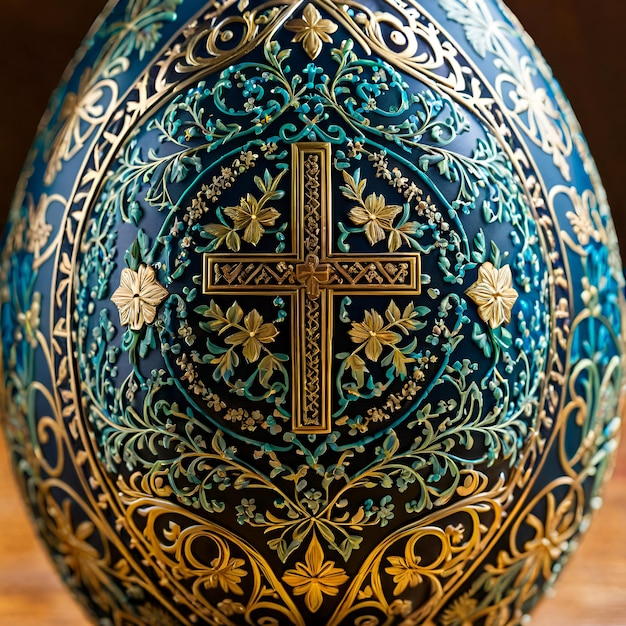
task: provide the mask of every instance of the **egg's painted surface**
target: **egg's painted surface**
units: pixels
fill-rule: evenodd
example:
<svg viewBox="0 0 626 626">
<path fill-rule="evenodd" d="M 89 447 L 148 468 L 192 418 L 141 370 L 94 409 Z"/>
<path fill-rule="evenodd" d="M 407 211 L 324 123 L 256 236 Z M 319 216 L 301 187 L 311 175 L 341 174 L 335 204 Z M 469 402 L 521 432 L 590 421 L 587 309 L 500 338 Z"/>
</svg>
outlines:
<svg viewBox="0 0 626 626">
<path fill-rule="evenodd" d="M 7 433 L 20 477 L 44 537 L 65 580 L 102 626 L 192 624 L 334 625 L 517 624 L 556 576 L 590 517 L 614 449 L 621 384 L 621 264 L 606 200 L 576 121 L 544 62 L 506 10 L 491 0 L 251 1 L 127 0 L 109 4 L 56 96 L 31 154 L 5 236 L 2 276 L 3 358 Z"/>
</svg>

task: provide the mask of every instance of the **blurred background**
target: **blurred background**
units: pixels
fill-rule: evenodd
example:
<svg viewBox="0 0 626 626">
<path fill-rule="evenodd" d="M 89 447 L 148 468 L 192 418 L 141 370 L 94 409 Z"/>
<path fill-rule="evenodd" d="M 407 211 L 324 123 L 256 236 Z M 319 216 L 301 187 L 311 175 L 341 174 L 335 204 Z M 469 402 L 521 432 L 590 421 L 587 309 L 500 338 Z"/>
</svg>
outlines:
<svg viewBox="0 0 626 626">
<path fill-rule="evenodd" d="M 575 109 L 606 187 L 620 239 L 622 251 L 626 252 L 626 71 L 625 39 L 626 2 L 617 0 L 510 0 L 506 2 L 537 42 Z M 104 0 L 0 0 L 0 224 L 4 219 L 17 179 L 48 98 L 78 45 L 104 4 Z M 626 445 L 622 445 L 614 478 L 606 490 L 604 507 L 557 585 L 556 597 L 544 599 L 531 622 L 536 626 L 626 626 Z M 43 549 L 39 545 L 18 496 L 8 465 L 6 450 L 0 434 L 0 556 L 0 623 L 4 626 L 86 626 L 87 621 L 58 580 Z"/>
</svg>

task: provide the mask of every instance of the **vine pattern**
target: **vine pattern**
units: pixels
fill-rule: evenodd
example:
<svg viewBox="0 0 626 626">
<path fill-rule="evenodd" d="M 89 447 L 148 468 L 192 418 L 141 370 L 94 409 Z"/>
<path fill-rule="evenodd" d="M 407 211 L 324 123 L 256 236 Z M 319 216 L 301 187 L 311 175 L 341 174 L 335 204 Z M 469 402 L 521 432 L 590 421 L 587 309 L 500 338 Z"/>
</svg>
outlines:
<svg viewBox="0 0 626 626">
<path fill-rule="evenodd" d="M 482 405 L 480 388 L 472 380 L 476 368 L 468 361 L 450 363 L 450 356 L 462 338 L 461 330 L 469 321 L 464 312 L 467 305 L 462 299 L 450 296 L 440 301 L 438 319 L 428 340 L 433 347 L 440 345 L 445 347 L 444 358 L 433 355 L 430 350 L 417 351 L 414 340 L 398 348 L 399 338 L 405 333 L 410 334 L 425 327 L 427 323 L 419 319 L 432 312 L 430 308 L 407 303 L 403 315 L 395 302 L 389 301 L 385 316 L 390 328 L 385 330 L 377 321 L 383 317 L 375 309 L 365 311 L 363 321 L 352 321 L 348 314 L 350 304 L 344 303 L 341 319 L 350 325 L 349 336 L 354 344 L 359 344 L 370 361 L 378 361 L 384 345 L 390 349 L 389 354 L 380 358 L 382 367 L 388 367 L 387 383 L 380 384 L 368 379 L 369 397 L 374 398 L 381 395 L 395 374 L 405 382 L 399 396 L 387 400 L 388 411 L 373 411 L 366 417 L 358 415 L 338 419 L 337 426 L 347 425 L 352 436 L 364 433 L 381 419 L 382 415 L 399 417 L 420 397 L 425 397 L 428 387 L 415 384 L 436 362 L 439 376 L 436 385 L 449 385 L 458 389 L 458 399 L 442 400 L 435 409 L 426 404 L 407 427 L 419 430 L 410 453 L 405 459 L 399 452 L 398 440 L 393 430 L 380 446 L 377 460 L 358 471 L 347 473 L 345 469 L 335 476 L 337 468 L 334 464 L 325 469 L 321 463 L 320 452 L 328 444 L 321 444 L 316 451 L 310 450 L 288 432 L 282 436 L 288 448 L 296 444 L 310 461 L 300 468 L 291 468 L 280 461 L 279 452 L 270 449 L 256 459 L 267 457 L 271 470 L 266 478 L 231 456 L 225 443 L 210 434 L 197 435 L 189 455 L 176 455 L 167 464 L 170 469 L 165 473 L 161 463 L 154 464 L 155 459 L 148 457 L 150 467 L 159 467 L 158 473 L 162 480 L 166 473 L 171 479 L 168 487 L 155 489 L 162 498 L 171 492 L 191 496 L 190 502 L 211 514 L 221 514 L 227 510 L 227 501 L 206 496 L 210 489 L 225 491 L 245 487 L 250 494 L 256 489 L 276 489 L 276 482 L 281 479 L 293 484 L 294 493 L 284 490 L 274 505 L 275 511 L 263 513 L 258 507 L 256 498 L 246 497 L 236 509 L 238 523 L 277 535 L 267 543 L 282 562 L 287 563 L 299 549 L 317 533 L 329 549 L 337 551 L 346 562 L 361 545 L 363 529 L 370 527 L 385 527 L 396 515 L 390 496 L 385 495 L 376 500 L 367 497 L 355 514 L 348 517 L 343 509 L 349 500 L 340 495 L 376 486 L 385 489 L 394 484 L 401 494 L 410 489 L 415 499 L 406 502 L 406 512 L 415 513 L 444 505 L 457 491 L 463 481 L 478 481 L 469 468 L 483 463 L 489 465 L 497 459 L 514 459 L 519 450 L 515 442 L 525 439 L 527 426 L 519 418 L 524 412 L 503 421 L 498 406 L 507 406 L 511 392 L 497 375 L 490 389 L 497 401 L 497 406 L 483 418 L 478 418 Z M 371 247 L 380 242 L 379 236 L 369 227 L 370 217 L 393 206 L 388 225 L 383 216 L 382 224 L 391 234 L 386 246 L 391 253 L 405 247 L 424 251 L 439 250 L 438 268 L 449 283 L 463 283 L 463 271 L 469 271 L 488 257 L 500 265 L 500 253 L 493 243 L 490 258 L 485 248 L 482 231 L 478 232 L 470 245 L 463 249 L 466 238 L 457 234 L 460 228 L 457 211 L 469 212 L 473 210 L 480 187 L 475 182 L 475 177 L 482 178 L 488 171 L 491 178 L 511 176 L 506 170 L 494 168 L 490 154 L 484 167 L 470 164 L 464 157 L 447 152 L 440 158 L 434 158 L 428 147 L 424 150 L 430 155 L 418 162 L 418 172 L 434 167 L 440 176 L 452 183 L 458 182 L 458 196 L 454 202 L 446 201 L 449 223 L 437 209 L 435 200 L 426 197 L 420 188 L 411 186 L 399 167 L 389 168 L 389 153 L 383 150 L 371 151 L 366 148 L 366 137 L 359 142 L 353 142 L 354 149 L 348 154 L 336 155 L 343 162 L 335 164 L 346 184 L 341 190 L 342 194 L 357 203 L 360 213 L 353 205 L 346 217 L 357 228 L 349 228 L 340 223 L 341 236 L 337 244 L 348 250 L 348 241 L 360 232 Z M 225 206 L 219 202 L 231 190 L 235 171 L 241 176 L 248 176 L 248 169 L 240 165 L 236 168 L 220 165 L 220 176 L 214 178 L 211 187 L 204 186 L 180 219 L 178 205 L 173 203 L 170 191 L 164 187 L 157 190 L 151 189 L 145 197 L 148 202 L 164 208 L 172 205 L 160 234 L 152 244 L 145 238 L 138 237 L 136 249 L 131 252 L 135 263 L 155 262 L 159 258 L 163 268 L 170 271 L 171 281 L 182 277 L 192 262 L 188 251 L 195 246 L 197 253 L 223 245 L 235 251 L 242 242 L 256 247 L 265 235 L 265 230 L 246 233 L 254 207 L 257 217 L 263 217 L 267 223 L 261 226 L 274 227 L 280 216 L 279 210 L 264 207 L 267 201 L 281 199 L 285 194 L 277 186 L 286 170 L 279 165 L 284 156 L 278 151 L 285 138 L 280 135 L 266 143 L 246 143 L 238 158 L 233 152 L 226 152 L 224 156 L 253 166 L 262 158 L 258 153 L 259 148 L 265 159 L 279 168 L 275 176 L 266 168 L 263 178 L 254 177 L 255 185 L 262 194 L 260 201 L 252 197 L 240 198 L 239 203 Z M 239 422 L 243 431 L 254 432 L 261 426 L 267 431 L 280 432 L 281 399 L 289 386 L 283 381 L 278 388 L 271 384 L 274 374 L 286 381 L 285 363 L 289 357 L 268 352 L 268 345 L 276 339 L 278 319 L 266 322 L 255 308 L 245 312 L 237 302 L 223 311 L 216 301 L 197 307 L 193 311 L 207 319 L 199 326 L 209 333 L 222 338 L 223 348 L 207 340 L 209 363 L 214 366 L 214 379 L 225 380 L 235 394 L 250 395 L 252 378 L 229 381 L 241 359 L 251 365 L 259 364 L 252 375 L 277 404 L 273 422 L 260 412 L 237 408 L 229 408 L 225 398 L 208 388 L 192 364 L 208 360 L 201 354 L 193 351 L 191 359 L 174 344 L 168 343 L 167 319 L 182 320 L 177 331 L 170 336 L 182 338 L 185 344 L 195 345 L 197 339 L 186 330 L 186 305 L 197 301 L 197 292 L 191 289 L 184 297 L 174 296 L 167 303 L 166 310 L 175 312 L 175 317 L 166 317 L 155 327 L 167 352 L 177 355 L 176 362 L 184 371 L 182 379 L 190 389 L 200 387 L 200 393 L 218 413 L 223 410 L 227 422 Z M 147 153 L 149 160 L 141 159 L 139 168 L 135 168 L 133 160 L 142 153 L 132 141 L 132 152 L 128 170 L 133 176 L 124 175 L 126 180 L 139 181 L 139 173 L 153 177 L 156 171 L 171 172 L 175 183 L 183 182 L 192 170 L 182 168 L 180 164 L 191 165 L 196 172 L 201 171 L 200 156 L 190 156 L 189 150 L 166 155 L 166 162 L 156 154 Z M 384 204 L 384 198 L 375 194 L 363 195 L 367 182 L 360 179 L 360 169 L 350 175 L 351 161 L 359 161 L 366 156 L 369 167 L 374 167 L 375 177 L 385 182 L 404 200 L 402 206 Z M 145 448 L 144 436 L 127 438 L 137 427 L 119 432 L 116 425 L 100 425 L 104 432 L 112 432 L 114 448 L 110 457 L 113 461 L 125 458 L 127 464 Z M 341 386 L 346 398 L 356 395 L 367 398 L 362 389 L 366 382 L 357 347 L 352 354 L 347 354 L 339 371 L 351 371 L 352 382 Z M 219 131 L 212 136 L 211 151 L 225 147 L 249 132 L 229 121 L 213 121 Z M 511 335 L 506 329 L 488 329 L 482 344 L 485 353 L 497 362 Z M 189 108 L 177 102 L 162 117 L 163 122 L 151 122 L 147 130 L 159 130 L 161 143 L 166 140 L 171 127 L 181 127 L 175 114 L 188 115 Z M 209 91 L 205 85 L 188 96 L 200 112 L 203 98 L 215 95 L 218 108 L 226 74 L 243 73 L 242 67 L 229 68 Z M 483 441 L 488 451 L 484 456 L 472 460 L 470 465 L 460 464 L 447 452 L 458 447 L 468 453 L 474 446 L 477 437 Z M 520 210 L 511 199 L 508 205 L 499 204 L 495 214 L 489 202 L 483 203 L 483 212 L 491 220 L 503 220 Z M 457 115 L 458 129 L 442 135 L 440 128 L 436 136 L 440 138 L 437 151 L 454 144 L 453 138 L 469 130 L 468 122 Z M 194 243 L 194 232 L 200 232 L 200 217 L 214 212 L 219 220 L 202 229 L 200 236 L 209 240 L 209 246 L 201 247 Z M 151 396 L 144 408 L 144 415 L 156 418 L 159 410 L 177 411 L 176 406 L 171 409 Z M 270 67 L 280 67 L 285 57 L 275 43 L 266 46 L 266 58 L 270 59 Z M 154 348 L 154 334 L 149 326 L 141 333 L 144 355 Z M 178 439 L 169 432 L 165 437 L 151 438 L 153 450 L 163 445 L 170 448 Z M 412 204 L 417 217 L 430 214 L 427 229 L 418 228 L 417 221 L 408 222 L 408 213 Z M 424 95 L 410 104 L 434 103 L 434 111 L 442 111 L 445 107 L 430 96 Z M 209 439 L 215 453 L 225 454 L 218 465 L 212 464 L 206 454 Z M 357 60 L 349 49 L 348 61 L 343 61 L 339 51 L 334 52 L 341 68 Z M 202 489 L 190 491 L 185 485 L 192 474 Z M 446 326 L 445 320 L 453 310 L 457 320 L 452 329 Z M 137 219 L 122 207 L 118 209 L 121 217 L 131 222 Z M 457 264 L 454 270 L 447 259 L 451 251 L 456 253 Z M 138 425 L 139 414 L 133 412 L 123 418 Z M 186 139 L 201 135 L 187 126 L 184 131 Z M 141 419 L 140 432 L 153 432 L 147 428 L 152 422 Z M 426 233 L 434 233 L 434 244 L 423 245 Z M 165 420 L 166 430 L 172 431 L 172 424 L 181 422 L 179 417 L 175 420 Z M 475 154 L 477 164 L 484 154 L 484 143 Z M 396 143 L 411 142 L 407 131 Z M 338 480 L 347 484 L 335 493 L 334 484 Z M 399 226 L 392 223 L 399 212 L 404 213 Z M 131 375 L 146 384 L 149 380 L 136 372 Z M 237 114 L 224 104 L 223 111 L 231 116 Z M 500 340 L 499 344 L 486 337 L 491 333 Z M 529 228 L 529 222 L 521 218 L 521 228 Z M 244 230 L 244 234 L 238 241 L 233 234 Z M 183 441 L 193 432 L 184 428 Z M 181 453 L 185 446 L 179 443 L 174 447 Z M 309 607 L 318 605 L 307 595 Z M 441 423 L 436 430 L 430 425 L 432 421 Z M 163 255 L 161 245 L 164 241 L 166 252 L 174 253 Z M 109 208 L 104 204 L 101 212 L 110 211 L 115 205 Z M 194 154 L 200 155 L 199 147 L 193 146 Z M 203 137 L 207 138 L 207 128 L 202 126 Z M 337 440 L 338 434 L 332 433 L 330 441 Z M 431 296 L 435 301 L 440 299 L 434 291 Z M 300 138 L 302 134 L 295 132 L 291 138 Z M 244 106 L 243 113 L 252 113 L 250 109 Z M 408 364 L 413 364 L 409 380 Z M 127 446 L 131 440 L 135 442 L 131 449 Z M 232 220 L 232 225 L 225 221 L 224 216 Z M 276 56 L 275 63 L 270 53 L 270 49 Z M 306 128 L 310 123 L 301 117 Z M 540 367 L 543 360 L 539 356 L 537 362 Z M 391 328 L 403 329 L 397 334 Z M 398 240 L 394 233 L 403 233 Z M 390 127 L 392 132 L 397 133 L 396 127 Z M 510 428 L 517 432 L 511 437 Z M 326 478 L 314 478 L 313 467 L 317 476 Z M 149 406 L 157 407 L 156 414 Z M 297 96 L 304 100 L 304 92 Z M 123 404 L 118 409 L 124 414 Z M 351 528 L 360 528 L 357 534 Z M 156 431 L 162 433 L 162 425 Z M 315 125 L 317 133 L 321 126 Z M 373 107 L 370 95 L 369 106 Z"/>
<path fill-rule="evenodd" d="M 163 231 L 152 239 L 141 230 L 123 258 L 129 271 L 150 265 L 173 283 L 189 269 L 189 230 L 219 205 L 220 197 L 263 156 L 271 166 L 297 129 L 289 127 L 288 135 L 252 140 L 217 159 L 220 173 L 195 196 L 182 216 L 171 192 L 202 165 L 193 148 L 162 156 L 142 154 L 134 137 L 104 184 L 121 183 L 122 194 L 102 197 L 84 230 L 75 317 L 94 322 L 79 324 L 81 376 L 89 398 L 89 424 L 103 435 L 99 445 L 112 475 L 124 464 L 130 472 L 118 482 L 128 514 L 121 531 L 146 540 L 145 562 L 157 572 L 175 571 L 175 585 L 187 609 L 178 608 L 144 580 L 133 558 L 121 557 L 120 536 L 99 514 L 117 505 L 103 485 L 88 487 L 94 461 L 74 443 L 86 437 L 68 385 L 68 359 L 58 341 L 64 330 L 60 319 L 47 332 L 39 270 L 59 252 L 58 282 L 53 296 L 61 307 L 75 278 L 62 242 L 75 243 L 70 233 L 55 233 L 54 209 L 68 202 L 58 194 L 29 197 L 16 209 L 5 249 L 4 281 L 18 296 L 14 314 L 3 292 L 3 329 L 14 341 L 4 356 L 10 415 L 7 428 L 16 456 L 20 457 L 24 484 L 41 518 L 43 531 L 68 579 L 98 611 L 114 613 L 119 623 L 192 623 L 191 612 L 210 623 L 220 615 L 251 618 L 272 597 L 272 611 L 297 624 L 299 612 L 285 591 L 298 576 L 307 609 L 315 614 L 322 591 L 314 582 L 326 564 L 335 588 L 344 585 L 342 562 L 326 558 L 328 548 L 345 561 L 362 545 L 350 526 L 383 528 L 395 523 L 398 504 L 384 492 L 391 487 L 417 496 L 406 505 L 413 512 L 424 512 L 431 525 L 391 534 L 372 559 L 373 566 L 355 582 L 332 623 L 363 611 L 419 623 L 432 614 L 445 626 L 483 620 L 517 623 L 532 602 L 538 586 L 551 582 L 587 517 L 587 484 L 595 497 L 612 453 L 617 423 L 614 413 L 621 376 L 619 357 L 596 348 L 620 344 L 614 332 L 620 317 L 615 261 L 602 247 L 611 244 L 611 225 L 593 192 L 556 185 L 546 199 L 554 207 L 567 205 L 561 233 L 571 258 L 579 263 L 580 295 L 570 334 L 562 338 L 573 357 L 564 374 L 571 381 L 549 445 L 565 474 L 530 497 L 496 557 L 461 595 L 450 600 L 468 556 L 487 544 L 481 528 L 495 528 L 516 483 L 522 485 L 538 449 L 519 446 L 532 435 L 524 416 L 538 410 L 538 383 L 527 368 L 511 389 L 498 368 L 488 384 L 499 403 L 476 419 L 479 395 L 470 360 L 455 361 L 451 355 L 468 322 L 462 301 L 427 293 L 440 315 L 428 336 L 431 349 L 403 354 L 406 371 L 399 398 L 389 397 L 384 404 L 387 421 L 414 397 L 430 368 L 438 368 L 437 384 L 459 391 L 450 403 L 422 404 L 408 427 L 415 435 L 408 453 L 391 427 L 375 449 L 376 460 L 359 468 L 359 449 L 343 447 L 335 432 L 314 448 L 283 433 L 282 448 L 297 447 L 304 462 L 295 468 L 279 461 L 283 450 L 261 447 L 254 460 L 268 460 L 267 476 L 237 458 L 229 436 L 196 418 L 194 411 L 163 400 L 158 393 L 175 385 L 170 371 L 143 371 L 142 362 L 158 349 L 176 351 L 195 342 L 185 313 L 197 300 L 194 286 L 170 295 L 154 323 L 120 332 L 107 307 L 94 316 L 94 303 L 104 301 L 113 290 L 118 239 L 117 222 L 139 226 L 147 203 L 165 212 Z M 397 189 L 402 198 L 402 217 L 421 224 L 426 216 L 428 232 L 450 252 L 458 213 L 475 211 L 483 180 L 498 186 L 509 179 L 505 157 L 487 137 L 468 158 L 452 152 L 453 138 L 442 146 L 419 143 L 424 158 L 411 170 L 402 154 L 404 140 L 393 126 L 384 138 L 399 148 L 397 154 L 380 146 L 381 128 L 366 132 L 366 114 L 355 107 L 352 137 L 336 138 L 336 169 L 354 182 L 363 159 L 376 168 L 374 177 Z M 291 569 L 282 583 L 263 569 L 263 556 L 243 551 L 238 539 L 211 525 L 199 511 L 216 518 L 230 507 L 218 496 L 265 478 L 258 489 L 274 489 L 282 476 L 293 491 L 275 501 L 278 522 L 248 495 L 232 509 L 239 525 L 274 531 L 272 548 Z M 538 351 L 530 332 L 542 314 L 539 305 L 519 310 L 511 330 L 472 326 L 472 342 L 508 374 L 516 367 L 509 357 L 513 343 L 522 355 Z M 94 116 L 105 85 L 84 89 L 86 107 L 60 143 L 80 151 L 92 136 L 80 130 Z M 502 253 L 488 243 L 482 229 L 456 251 L 466 263 L 503 265 Z M 148 29 L 129 49 L 148 51 L 160 36 L 152 2 L 130 2 L 132 20 L 145 19 Z M 508 222 L 520 205 L 514 194 L 496 193 L 481 205 L 485 220 Z M 421 170 L 423 187 L 433 187 L 429 171 L 436 171 L 458 191 L 455 202 L 429 197 L 407 181 Z M 359 232 L 369 244 L 383 243 L 358 212 L 344 219 L 343 245 L 356 244 Z M 519 123 L 567 177 L 560 155 L 567 156 L 568 141 L 542 140 L 531 126 L 537 115 Z M 490 483 L 477 468 L 498 458 L 517 466 L 508 486 Z M 380 326 L 372 308 L 353 320 L 346 302 L 342 320 L 359 340 L 363 328 Z M 472 3 L 465 14 L 445 0 L 456 18 L 486 29 L 485 4 Z M 419 542 L 428 536 L 441 542 L 440 557 L 429 564 L 418 560 Z M 477 437 L 485 437 L 487 456 L 456 463 L 450 450 L 474 450 Z M 362 486 L 381 497 L 362 499 L 350 518 L 342 496 Z M 56 442 L 56 456 L 43 457 L 34 437 L 23 435 L 22 416 L 30 431 Z M 516 276 L 533 275 L 529 249 L 520 243 L 521 252 L 511 265 Z M 420 608 L 403 598 L 405 591 L 428 584 L 432 599 Z M 81 493 L 58 483 L 59 469 L 77 467 Z M 194 548 L 206 538 L 214 544 L 216 557 L 207 565 L 194 557 Z M 215 127 L 215 146 L 242 144 L 233 128 Z M 496 39 L 470 39 L 484 55 L 495 51 L 508 29 L 500 27 Z M 389 300 L 384 318 L 389 325 L 412 315 Z M 34 373 L 42 355 L 55 389 L 35 382 Z M 260 320 L 235 308 L 230 317 L 245 330 Z M 385 95 L 373 80 L 364 87 L 371 107 Z M 522 242 L 534 236 L 532 222 L 522 222 L 512 234 Z M 52 417 L 33 418 L 34 399 L 49 406 Z M 410 226 L 405 231 L 426 251 L 436 248 Z M 384 244 L 396 246 L 388 237 L 401 213 L 391 210 Z M 305 132 L 317 132 L 304 110 L 296 113 Z M 398 343 L 391 333 L 378 343 L 395 355 Z M 438 270 L 455 277 L 445 252 L 439 257 Z M 386 598 L 379 581 L 387 575 L 393 582 L 392 598 Z M 320 461 L 332 446 L 341 453 L 326 468 Z M 175 107 L 185 100 L 209 95 L 203 85 L 190 96 L 181 96 Z M 226 408 L 224 400 L 206 391 L 218 412 Z M 368 339 L 359 344 L 376 356 L 380 347 Z M 61 151 L 50 163 L 70 161 L 73 153 Z M 247 596 L 247 581 L 268 580 Z M 142 199 L 142 177 L 156 182 Z M 258 422 L 271 432 L 276 426 L 264 415 Z M 473 507 L 456 499 L 480 494 Z M 431 350 L 444 342 L 448 349 L 437 358 Z M 354 68 L 359 58 L 346 55 L 345 67 Z M 356 418 L 349 431 L 368 432 Z M 262 127 L 275 120 L 263 108 Z M 205 477 L 190 490 L 188 477 Z M 217 604 L 210 593 L 218 588 L 223 596 Z M 258 115 L 256 94 L 248 112 Z M 382 67 L 387 76 L 399 76 L 390 66 Z M 372 413 L 360 418 L 377 422 L 381 417 Z M 445 323 L 448 315 L 457 317 L 452 329 Z M 112 29 L 111 50 L 120 42 Z M 401 362 L 387 364 L 402 374 Z M 177 336 L 179 347 L 164 341 Z M 510 110 L 512 120 L 526 114 Z M 515 412 L 497 410 L 515 404 Z M 340 486 L 331 499 L 330 485 Z M 376 195 L 367 206 L 378 207 Z M 246 354 L 257 356 L 252 344 Z"/>
</svg>

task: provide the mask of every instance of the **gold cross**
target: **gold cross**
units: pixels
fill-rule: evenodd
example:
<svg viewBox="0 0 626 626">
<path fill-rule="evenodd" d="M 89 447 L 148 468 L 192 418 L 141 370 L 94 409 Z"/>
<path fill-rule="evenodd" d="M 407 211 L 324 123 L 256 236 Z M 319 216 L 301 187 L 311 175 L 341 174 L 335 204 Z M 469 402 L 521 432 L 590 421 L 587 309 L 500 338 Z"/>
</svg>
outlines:
<svg viewBox="0 0 626 626">
<path fill-rule="evenodd" d="M 313 254 L 308 254 L 304 262 L 296 266 L 296 278 L 297 282 L 305 286 L 307 297 L 314 299 L 319 298 L 320 292 L 320 285 L 324 285 L 330 280 L 331 274 L 331 267 L 327 264 L 320 264 L 319 258 Z"/>
<path fill-rule="evenodd" d="M 291 354 L 292 368 L 292 429 L 297 434 L 323 434 L 331 431 L 332 408 L 331 404 L 332 386 L 333 307 L 337 296 L 354 295 L 371 296 L 378 292 L 384 295 L 407 295 L 420 293 L 420 256 L 415 253 L 401 254 L 349 255 L 333 252 L 331 240 L 332 209 L 331 174 L 331 144 L 318 142 L 302 142 L 293 145 L 291 166 L 292 182 L 292 204 L 293 252 L 270 255 L 236 255 L 208 253 L 204 255 L 203 272 L 203 292 L 207 294 L 223 294 L 234 295 L 255 292 L 279 294 L 292 299 Z"/>
</svg>

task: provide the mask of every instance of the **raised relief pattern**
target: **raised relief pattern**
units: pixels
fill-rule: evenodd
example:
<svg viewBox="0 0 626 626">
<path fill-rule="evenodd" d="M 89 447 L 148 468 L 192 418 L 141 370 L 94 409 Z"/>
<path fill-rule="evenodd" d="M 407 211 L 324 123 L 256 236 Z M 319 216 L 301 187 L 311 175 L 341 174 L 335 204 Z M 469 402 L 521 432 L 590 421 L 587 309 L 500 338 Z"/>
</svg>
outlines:
<svg viewBox="0 0 626 626">
<path fill-rule="evenodd" d="M 204 255 L 203 290 L 205 294 L 227 293 L 234 296 L 248 291 L 287 295 L 292 298 L 294 317 L 292 349 L 293 419 L 292 427 L 295 433 L 321 434 L 331 431 L 331 399 L 330 378 L 333 306 L 335 296 L 381 292 L 387 295 L 420 294 L 420 254 L 383 254 L 381 259 L 373 260 L 366 255 L 338 255 L 331 250 L 329 235 L 332 218 L 331 195 L 331 145 L 320 142 L 294 143 L 292 155 L 292 202 L 297 254 L 223 256 L 212 253 Z"/>
</svg>

